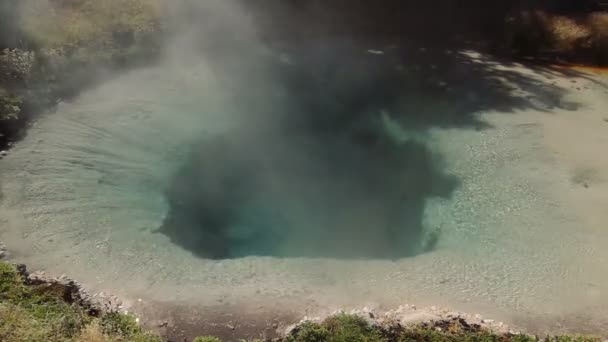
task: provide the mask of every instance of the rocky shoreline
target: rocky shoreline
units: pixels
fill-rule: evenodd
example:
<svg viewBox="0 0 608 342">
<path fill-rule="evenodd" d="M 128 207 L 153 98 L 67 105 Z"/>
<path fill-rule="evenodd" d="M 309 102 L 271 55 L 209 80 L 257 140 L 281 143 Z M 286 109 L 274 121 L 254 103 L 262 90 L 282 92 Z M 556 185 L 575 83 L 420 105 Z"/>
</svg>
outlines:
<svg viewBox="0 0 608 342">
<path fill-rule="evenodd" d="M 68 303 L 77 305 L 85 309 L 92 316 L 98 316 L 110 312 L 119 312 L 123 310 L 123 305 L 120 299 L 115 296 L 103 293 L 89 293 L 79 282 L 64 275 L 58 277 L 48 276 L 42 271 L 35 271 L 30 273 L 27 269 L 26 265 L 21 264 L 17 264 L 16 269 L 23 278 L 25 285 L 40 285 L 53 288 L 55 293 L 61 293 L 61 297 Z"/>
<path fill-rule="evenodd" d="M 329 317 L 340 315 L 353 315 L 364 319 L 372 325 L 380 327 L 384 329 L 392 329 L 396 327 L 404 327 L 422 324 L 430 324 L 436 326 L 440 326 L 448 322 L 457 322 L 464 327 L 477 330 L 486 329 L 498 334 L 520 335 L 522 332 L 511 328 L 502 322 L 491 319 L 485 318 L 478 314 L 469 314 L 467 313 L 434 306 L 430 307 L 419 307 L 415 305 L 406 304 L 398 306 L 396 309 L 384 311 L 368 307 L 360 309 L 346 310 L 337 310 L 326 316 L 322 317 L 305 317 L 297 323 L 287 326 L 282 333 L 286 335 L 291 334 L 294 329 L 306 322 L 312 322 L 321 323 Z"/>
<path fill-rule="evenodd" d="M 345 310 L 340 309 L 318 316 L 306 316 L 298 321 L 273 321 L 272 326 L 255 329 L 240 329 L 235 333 L 237 326 L 244 326 L 247 322 L 233 322 L 227 325 L 227 329 L 214 330 L 215 335 L 228 340 L 234 338 L 235 334 L 245 334 L 249 336 L 269 336 L 264 340 L 277 341 L 297 333 L 302 326 L 309 323 L 321 324 L 332 317 L 345 315 L 359 318 L 382 331 L 392 331 L 414 326 L 428 327 L 440 332 L 447 326 L 456 325 L 465 330 L 474 332 L 487 331 L 500 335 L 515 336 L 523 333 L 511 328 L 503 322 L 485 318 L 478 314 L 472 314 L 434 306 L 430 307 L 419 307 L 415 305 L 406 304 L 387 311 L 367 306 L 360 309 Z M 138 316 L 142 308 L 138 306 L 131 308 L 118 297 L 104 292 L 91 293 L 79 282 L 65 275 L 55 276 L 48 275 L 43 271 L 30 272 L 24 264 L 14 264 L 25 285 L 43 287 L 60 296 L 66 303 L 83 308 L 90 316 L 99 317 L 109 313 L 127 314 L 131 311 Z M 190 313 L 189 322 L 180 327 L 180 322 L 185 323 L 183 319 L 174 319 L 168 311 L 159 315 L 155 314 L 148 318 L 145 313 L 141 318 L 135 318 L 136 322 L 160 335 L 169 341 L 193 338 L 199 331 L 195 332 L 191 329 L 200 321 L 201 330 L 217 324 L 208 324 L 208 319 L 215 320 L 213 312 L 207 317 L 203 314 Z M 6 246 L 0 240 L 0 261 L 10 263 Z M 251 317 L 252 321 L 260 320 L 260 317 Z M 269 334 L 266 328 L 272 328 L 273 332 Z M 223 333 L 222 330 L 233 330 L 229 333 Z M 240 320 L 248 320 L 246 315 Z"/>
<path fill-rule="evenodd" d="M 62 301 L 85 312 L 90 316 L 103 320 L 104 316 L 115 315 L 132 317 L 134 324 L 165 341 L 190 341 L 203 334 L 211 334 L 223 341 L 267 341 L 272 342 L 295 341 L 309 342 L 300 338 L 302 331 L 311 327 L 326 327 L 330 321 L 342 318 L 359 320 L 384 336 L 382 341 L 402 341 L 388 337 L 403 334 L 433 333 L 445 334 L 454 340 L 460 340 L 458 336 L 468 336 L 472 338 L 487 336 L 498 338 L 502 341 L 561 341 L 559 336 L 551 336 L 541 337 L 528 335 L 523 331 L 496 320 L 479 315 L 436 306 L 420 307 L 410 304 L 399 305 L 396 309 L 386 310 L 370 306 L 357 309 L 327 311 L 319 315 L 305 316 L 298 320 L 291 316 L 270 316 L 266 313 L 241 313 L 237 307 L 228 305 L 224 308 L 208 309 L 201 307 L 180 307 L 173 303 L 149 303 L 140 299 L 132 300 L 115 296 L 104 292 L 92 293 L 76 280 L 65 275 L 57 276 L 48 275 L 43 271 L 29 271 L 25 265 L 13 263 L 8 256 L 6 247 L 0 240 L 0 263 L 13 264 L 25 285 L 59 297 Z M 566 336 L 574 341 L 588 342 L 601 340 L 593 337 L 583 337 L 577 338 Z"/>
<path fill-rule="evenodd" d="M 13 263 L 10 259 L 10 254 L 5 244 L 0 239 L 0 262 L 6 262 L 14 265 L 19 274 L 24 279 L 24 285 L 31 285 L 33 286 L 40 285 L 52 288 L 54 293 L 61 293 L 61 297 L 68 303 L 77 305 L 85 309 L 90 315 L 95 316 L 110 312 L 118 312 L 124 309 L 123 303 L 118 297 L 108 294 L 102 292 L 98 293 L 89 293 L 82 284 L 66 275 L 54 276 L 47 275 L 44 271 L 36 271 L 30 272 L 25 264 Z"/>
</svg>

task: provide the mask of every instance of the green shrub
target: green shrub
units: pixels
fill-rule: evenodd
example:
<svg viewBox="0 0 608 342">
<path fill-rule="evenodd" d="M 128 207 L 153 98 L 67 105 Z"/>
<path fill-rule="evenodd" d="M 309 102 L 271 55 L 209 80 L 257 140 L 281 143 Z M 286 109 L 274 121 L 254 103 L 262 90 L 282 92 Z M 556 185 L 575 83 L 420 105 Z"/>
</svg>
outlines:
<svg viewBox="0 0 608 342">
<path fill-rule="evenodd" d="M 36 61 L 36 57 L 34 52 L 21 50 L 21 49 L 6 49 L 0 51 L 0 76 L 6 79 L 25 80 L 29 79 L 32 70 Z"/>
<path fill-rule="evenodd" d="M 377 342 L 385 341 L 379 329 L 373 326 L 364 319 L 353 315 L 340 314 L 328 318 L 320 324 L 309 322 L 304 323 L 295 329 L 287 339 L 290 342 Z"/>
<path fill-rule="evenodd" d="M 145 50 L 144 46 L 150 44 L 150 37 L 160 32 L 160 15 L 161 5 L 159 0 L 79 0 L 42 2 L 35 0 L 26 0 L 23 5 L 22 18 L 25 34 L 43 54 L 67 56 L 75 62 L 80 63 L 111 63 L 119 58 L 126 57 L 139 50 Z"/>
<path fill-rule="evenodd" d="M 384 341 L 384 340 L 379 329 L 373 326 L 363 318 L 352 315 L 340 314 L 327 318 L 322 324 L 329 332 L 329 336 L 328 341 L 335 342 L 367 342 Z"/>
<path fill-rule="evenodd" d="M 17 96 L 3 92 L 2 88 L 0 88 L 0 121 L 7 120 L 14 120 L 18 119 L 21 112 L 21 108 L 23 104 L 23 99 L 21 96 Z"/>
<path fill-rule="evenodd" d="M 133 316 L 116 312 L 110 312 L 102 316 L 99 323 L 102 333 L 107 336 L 117 336 L 128 341 L 139 342 L 159 342 L 161 338 L 143 331 Z"/>
<path fill-rule="evenodd" d="M 223 342 L 219 338 L 211 336 L 205 336 L 203 337 L 199 337 L 195 338 L 193 342 Z"/>
<path fill-rule="evenodd" d="M 23 284 L 23 279 L 14 266 L 6 263 L 0 263 L 0 341 L 38 341 L 63 340 L 77 336 L 84 327 L 92 320 L 82 308 L 66 303 L 62 298 L 49 294 L 49 286 L 27 286 Z"/>
<path fill-rule="evenodd" d="M 297 327 L 296 329 L 288 338 L 288 342 L 321 342 L 326 341 L 329 335 L 329 331 L 324 327 L 318 324 L 310 322 L 306 322 Z"/>
<path fill-rule="evenodd" d="M 89 316 L 86 310 L 78 305 L 66 302 L 64 298 L 65 290 L 61 285 L 44 284 L 38 285 L 25 285 L 24 280 L 14 265 L 0 262 L 0 341 L 6 342 L 69 341 L 87 342 L 91 341 L 118 342 L 124 341 L 135 342 L 160 342 L 160 338 L 142 331 L 133 317 L 117 313 L 110 313 L 103 315 L 100 319 Z M 95 335 L 98 339 L 88 338 Z"/>
<path fill-rule="evenodd" d="M 141 333 L 141 329 L 135 320 L 132 316 L 122 314 L 115 312 L 110 312 L 103 316 L 101 319 L 100 325 L 104 333 L 110 335 L 118 335 L 128 337 Z"/>
</svg>

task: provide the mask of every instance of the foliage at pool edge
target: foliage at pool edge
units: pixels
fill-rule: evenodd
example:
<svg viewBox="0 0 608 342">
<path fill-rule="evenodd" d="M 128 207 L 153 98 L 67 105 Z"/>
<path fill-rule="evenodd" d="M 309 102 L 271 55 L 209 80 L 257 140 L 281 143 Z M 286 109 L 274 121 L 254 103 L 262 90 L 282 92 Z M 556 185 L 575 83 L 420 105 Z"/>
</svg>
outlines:
<svg viewBox="0 0 608 342">
<path fill-rule="evenodd" d="M 98 317 L 93 317 L 87 309 L 74 303 L 67 302 L 55 287 L 44 285 L 27 285 L 15 265 L 0 261 L 0 340 L 5 342 L 38 341 L 111 342 L 161 342 L 162 338 L 142 329 L 132 316 L 116 312 L 105 313 Z M 461 319 L 454 319 L 450 321 L 430 322 L 406 327 L 396 324 L 380 327 L 361 317 L 345 314 L 339 314 L 327 318 L 322 323 L 310 322 L 301 323 L 286 336 L 271 340 L 277 342 L 408 342 L 412 341 L 445 342 L 453 341 L 482 342 L 523 342 L 544 341 L 567 342 L 592 342 L 601 341 L 598 337 L 572 336 L 538 337 L 525 335 L 497 334 L 481 327 L 468 324 Z M 194 342 L 222 342 L 220 338 L 208 336 L 195 338 Z M 244 339 L 241 341 L 264 341 L 253 339 Z"/>
</svg>

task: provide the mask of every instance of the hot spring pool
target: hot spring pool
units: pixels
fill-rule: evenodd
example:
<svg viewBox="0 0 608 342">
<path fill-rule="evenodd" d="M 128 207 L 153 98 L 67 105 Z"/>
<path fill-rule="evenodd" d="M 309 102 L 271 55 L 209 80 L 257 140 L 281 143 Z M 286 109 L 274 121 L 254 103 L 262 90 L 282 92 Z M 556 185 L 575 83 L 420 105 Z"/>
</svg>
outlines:
<svg viewBox="0 0 608 342">
<path fill-rule="evenodd" d="M 231 64 L 221 70 L 208 62 L 163 65 L 129 72 L 58 106 L 57 111 L 42 117 L 0 163 L 2 189 L 1 236 L 16 260 L 55 274 L 66 273 L 94 289 L 108 291 L 127 298 L 206 307 L 238 304 L 255 311 L 252 303 L 265 303 L 269 311 L 307 314 L 342 307 L 377 305 L 389 308 L 402 304 L 437 305 L 481 313 L 524 328 L 599 332 L 608 322 L 608 165 L 604 151 L 608 143 L 608 125 L 601 120 L 608 106 L 604 80 L 496 64 L 475 53 L 460 53 L 458 59 L 436 52 L 440 67 L 397 63 L 390 55 L 379 57 L 349 46 L 334 53 L 287 59 L 264 54 L 249 65 Z M 585 90 L 577 92 L 571 84 L 572 78 Z"/>
</svg>

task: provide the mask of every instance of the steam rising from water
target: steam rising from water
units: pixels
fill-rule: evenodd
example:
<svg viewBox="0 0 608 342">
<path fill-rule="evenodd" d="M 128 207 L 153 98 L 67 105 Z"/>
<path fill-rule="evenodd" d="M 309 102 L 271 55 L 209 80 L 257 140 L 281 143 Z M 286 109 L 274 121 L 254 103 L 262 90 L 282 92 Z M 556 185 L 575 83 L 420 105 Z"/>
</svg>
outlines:
<svg viewBox="0 0 608 342">
<path fill-rule="evenodd" d="M 2 237 L 21 260 L 119 291 L 168 300 L 215 302 L 219 298 L 249 301 L 252 297 L 269 298 L 279 306 L 295 295 L 304 309 L 311 292 L 319 302 L 358 304 L 368 300 L 393 304 L 397 301 L 440 302 L 460 308 L 474 302 L 515 312 L 570 312 L 607 299 L 602 297 L 604 256 L 596 244 L 602 234 L 593 235 L 594 244 L 571 228 L 574 215 L 554 191 L 573 191 L 555 155 L 544 149 L 540 110 L 567 115 L 559 102 L 566 92 L 550 85 L 541 72 L 514 71 L 470 54 L 465 59 L 455 51 L 406 50 L 407 59 L 391 59 L 393 49 L 380 56 L 366 52 L 371 47 L 344 39 L 327 39 L 270 46 L 256 39 L 256 27 L 235 2 L 220 0 L 192 3 L 171 1 L 168 14 L 176 35 L 168 37 L 163 60 L 160 64 L 119 75 L 40 119 L 2 164 Z M 592 282 L 600 290 L 578 291 Z M 556 304 L 552 299 L 569 297 L 574 292 L 577 296 Z M 517 91 L 504 90 L 506 84 L 519 87 Z M 417 69 L 433 70 L 429 78 Z"/>
<path fill-rule="evenodd" d="M 155 67 L 133 72 L 107 85 L 75 104 L 61 107 L 36 134 L 45 153 L 44 178 L 59 172 L 59 178 L 71 184 L 69 212 L 82 212 L 81 199 L 96 193 L 90 207 L 126 210 L 122 229 L 129 229 L 129 215 L 142 217 L 147 227 L 167 235 L 175 243 L 200 256 L 215 259 L 253 255 L 278 256 L 396 258 L 419 254 L 432 248 L 439 231 L 425 229 L 422 220 L 427 197 L 448 196 L 455 186 L 455 181 L 437 169 L 438 161 L 424 144 L 387 129 L 392 119 L 382 105 L 391 98 L 395 81 L 391 67 L 357 47 L 337 41 L 290 47 L 293 58 L 260 43 L 250 18 L 232 1 L 210 1 L 200 4 L 185 2 L 166 3 L 168 24 L 173 33 L 167 40 L 164 61 Z M 333 74 L 341 63 L 358 64 L 362 70 L 350 69 L 357 74 Z M 116 229 L 114 221 L 120 214 L 108 213 L 108 225 Z M 43 206 L 57 206 L 58 199 L 48 200 Z"/>
</svg>

